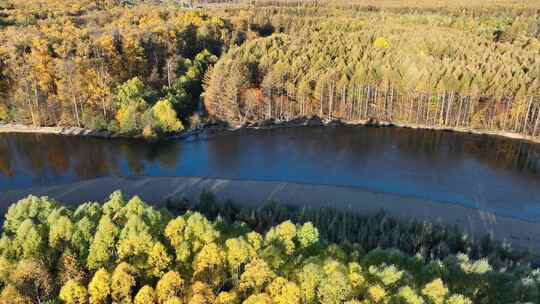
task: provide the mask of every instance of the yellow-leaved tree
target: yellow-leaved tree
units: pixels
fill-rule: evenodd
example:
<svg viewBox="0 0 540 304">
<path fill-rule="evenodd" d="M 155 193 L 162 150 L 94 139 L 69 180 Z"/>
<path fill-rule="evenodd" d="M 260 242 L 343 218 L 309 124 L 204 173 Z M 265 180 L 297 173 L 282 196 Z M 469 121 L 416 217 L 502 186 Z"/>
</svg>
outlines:
<svg viewBox="0 0 540 304">
<path fill-rule="evenodd" d="M 88 303 L 88 294 L 86 288 L 78 282 L 74 280 L 70 280 L 61 288 L 59 296 L 62 301 L 67 304 L 84 304 Z"/>
<path fill-rule="evenodd" d="M 104 268 L 100 268 L 94 275 L 88 286 L 88 290 L 90 297 L 90 304 L 99 304 L 106 303 L 110 295 L 111 290 L 110 287 L 110 275 Z"/>
<path fill-rule="evenodd" d="M 182 122 L 178 119 L 177 114 L 172 105 L 169 99 L 161 99 L 154 105 L 152 109 L 154 117 L 157 121 L 157 127 L 164 133 L 168 133 L 180 131 L 184 129 Z"/>
<path fill-rule="evenodd" d="M 440 279 L 436 279 L 429 283 L 425 285 L 425 286 L 422 290 L 422 294 L 426 296 L 428 298 L 435 304 L 440 304 L 444 303 L 446 296 L 448 293 L 448 288 L 445 286 L 443 281 L 439 278 Z"/>
</svg>

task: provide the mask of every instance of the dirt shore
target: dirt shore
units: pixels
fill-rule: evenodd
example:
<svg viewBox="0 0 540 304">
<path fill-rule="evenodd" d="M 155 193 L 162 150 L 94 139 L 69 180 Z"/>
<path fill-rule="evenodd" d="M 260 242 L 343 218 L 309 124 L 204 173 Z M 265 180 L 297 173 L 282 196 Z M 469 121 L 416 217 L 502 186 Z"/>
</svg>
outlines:
<svg viewBox="0 0 540 304">
<path fill-rule="evenodd" d="M 540 138 L 528 136 L 519 133 L 502 131 L 495 131 L 467 128 L 463 127 L 433 126 L 428 125 L 396 122 L 365 120 L 346 121 L 336 120 L 323 120 L 315 116 L 310 118 L 302 117 L 298 118 L 294 118 L 288 121 L 280 121 L 270 120 L 248 123 L 241 125 L 208 125 L 198 129 L 185 131 L 169 136 L 164 139 L 176 139 L 188 137 L 192 135 L 213 136 L 227 132 L 231 132 L 242 128 L 259 129 L 266 129 L 290 127 L 311 126 L 360 126 L 383 127 L 393 127 L 417 129 L 446 131 L 481 135 L 496 136 L 535 143 L 540 143 Z M 23 133 L 52 134 L 74 136 L 89 136 L 103 138 L 123 138 L 134 137 L 118 134 L 113 134 L 104 130 L 96 130 L 74 127 L 36 127 L 20 124 L 0 124 L 0 133 Z"/>
<path fill-rule="evenodd" d="M 274 201 L 288 205 L 312 207 L 330 207 L 348 211 L 367 214 L 384 210 L 390 215 L 405 219 L 415 219 L 460 226 L 465 231 L 476 238 L 489 234 L 496 240 L 504 241 L 519 249 L 528 249 L 536 253 L 540 253 L 540 223 L 526 221 L 497 215 L 485 210 L 470 208 L 455 204 L 444 203 L 392 194 L 371 192 L 360 188 L 281 182 L 197 178 L 191 177 L 153 177 L 127 178 L 107 177 L 68 184 L 9 191 L 0 194 L 0 213 L 5 213 L 9 205 L 30 194 L 53 197 L 60 202 L 73 206 L 88 201 L 104 201 L 110 193 L 118 189 L 123 191 L 126 197 L 138 195 L 146 202 L 159 206 L 168 201 L 177 201 L 184 199 L 195 204 L 202 190 L 212 191 L 220 201 L 231 200 L 241 205 L 255 207 L 269 201 Z"/>
<path fill-rule="evenodd" d="M 24 133 L 47 134 L 53 134 L 73 136 L 89 136 L 105 138 L 110 138 L 111 134 L 106 131 L 95 130 L 75 127 L 36 127 L 28 125 L 18 124 L 0 124 L 0 133 Z"/>
</svg>

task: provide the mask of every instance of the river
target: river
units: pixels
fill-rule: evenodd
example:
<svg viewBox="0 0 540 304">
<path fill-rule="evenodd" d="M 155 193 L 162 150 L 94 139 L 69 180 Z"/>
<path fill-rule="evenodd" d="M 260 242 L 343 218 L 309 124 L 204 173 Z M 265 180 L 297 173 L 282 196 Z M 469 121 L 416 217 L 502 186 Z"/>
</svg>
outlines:
<svg viewBox="0 0 540 304">
<path fill-rule="evenodd" d="M 299 127 L 263 130 L 245 129 L 221 136 L 166 141 L 151 143 L 140 140 L 115 139 L 111 140 L 87 137 L 29 134 L 0 134 L 0 192 L 35 187 L 65 184 L 101 177 L 170 177 L 174 176 L 201 177 L 262 181 L 284 181 L 314 185 L 331 185 L 355 187 L 375 192 L 393 194 L 480 209 L 504 216 L 531 222 L 540 223 L 540 145 L 498 137 L 429 130 L 417 130 L 397 128 L 345 127 Z"/>
</svg>

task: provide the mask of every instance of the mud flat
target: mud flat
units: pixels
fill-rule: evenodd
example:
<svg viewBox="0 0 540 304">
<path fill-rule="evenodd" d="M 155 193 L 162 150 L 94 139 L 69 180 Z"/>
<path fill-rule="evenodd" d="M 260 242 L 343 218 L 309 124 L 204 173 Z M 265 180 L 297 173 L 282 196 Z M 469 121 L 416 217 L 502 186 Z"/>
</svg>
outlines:
<svg viewBox="0 0 540 304">
<path fill-rule="evenodd" d="M 316 208 L 329 207 L 341 210 L 366 214 L 374 213 L 383 210 L 392 216 L 405 219 L 416 219 L 458 226 L 466 232 L 477 238 L 490 234 L 494 239 L 510 243 L 514 248 L 530 250 L 535 253 L 540 253 L 540 223 L 502 216 L 481 209 L 465 207 L 458 204 L 446 203 L 386 193 L 371 192 L 361 188 L 284 182 L 200 178 L 196 177 L 151 177 L 129 178 L 107 177 L 61 185 L 6 191 L 0 194 L 0 212 L 4 215 L 9 205 L 30 194 L 38 196 L 47 196 L 72 206 L 89 201 L 104 201 L 114 190 L 121 190 L 127 198 L 138 195 L 146 202 L 159 206 L 171 201 L 186 200 L 191 203 L 196 204 L 200 194 L 204 189 L 213 192 L 219 201 L 231 200 L 238 204 L 249 207 L 256 207 L 269 201 L 273 201 L 287 205 Z"/>
</svg>

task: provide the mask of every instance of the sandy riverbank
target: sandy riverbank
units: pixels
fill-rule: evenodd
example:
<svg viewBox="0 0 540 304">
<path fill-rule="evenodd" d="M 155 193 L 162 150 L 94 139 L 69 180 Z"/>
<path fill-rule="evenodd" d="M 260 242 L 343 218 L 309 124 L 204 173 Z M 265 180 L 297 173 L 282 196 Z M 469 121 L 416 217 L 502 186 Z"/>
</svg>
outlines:
<svg viewBox="0 0 540 304">
<path fill-rule="evenodd" d="M 399 218 L 424 220 L 458 226 L 475 237 L 491 234 L 496 240 L 509 242 L 514 248 L 529 249 L 534 252 L 540 252 L 540 224 L 497 215 L 487 211 L 464 207 L 460 205 L 444 203 L 392 194 L 371 192 L 360 188 L 280 182 L 197 178 L 191 177 L 160 177 L 126 178 L 106 177 L 63 185 L 7 191 L 0 194 L 0 213 L 5 213 L 10 204 L 30 194 L 52 197 L 65 204 L 75 205 L 88 201 L 104 201 L 110 193 L 118 189 L 123 191 L 127 198 L 137 194 L 145 201 L 159 206 L 170 200 L 175 201 L 183 199 L 196 203 L 201 192 L 206 189 L 212 191 L 220 201 L 231 200 L 245 206 L 259 206 L 265 202 L 272 201 L 290 205 L 314 207 L 330 207 L 364 214 L 377 212 L 383 209 L 389 214 Z"/>
<path fill-rule="evenodd" d="M 391 127 L 444 131 L 501 137 L 535 143 L 540 143 L 540 138 L 525 135 L 513 132 L 484 130 L 461 127 L 437 126 L 409 123 L 366 120 L 345 121 L 337 120 L 322 120 L 316 116 L 309 118 L 301 117 L 292 119 L 288 121 L 283 121 L 267 120 L 239 125 L 209 125 L 199 129 L 193 130 L 189 130 L 168 136 L 166 139 L 172 139 L 185 138 L 194 135 L 206 137 L 234 131 L 244 128 L 253 129 L 266 129 L 291 127 L 345 126 Z M 104 130 L 96 130 L 74 127 L 35 127 L 27 125 L 17 124 L 0 124 L 0 133 L 23 133 L 52 134 L 74 136 L 89 136 L 103 138 L 123 138 L 134 137 L 118 134 L 113 134 Z"/>
<path fill-rule="evenodd" d="M 110 133 L 106 131 L 95 130 L 75 127 L 36 127 L 28 125 L 18 124 L 0 124 L 0 133 L 23 133 L 46 134 L 53 134 L 73 136 L 87 136 L 107 138 L 111 137 Z"/>
</svg>

